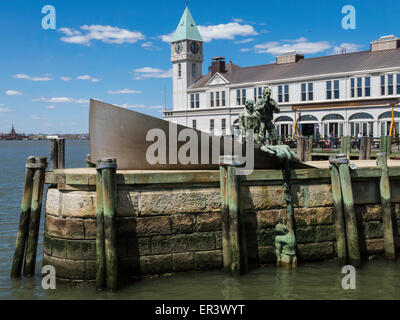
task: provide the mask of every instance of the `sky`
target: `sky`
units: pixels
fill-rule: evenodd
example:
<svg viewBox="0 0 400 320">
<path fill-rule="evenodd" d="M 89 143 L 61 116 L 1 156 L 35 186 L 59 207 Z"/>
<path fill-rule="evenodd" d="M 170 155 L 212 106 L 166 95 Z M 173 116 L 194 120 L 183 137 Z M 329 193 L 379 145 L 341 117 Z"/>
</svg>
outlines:
<svg viewBox="0 0 400 320">
<path fill-rule="evenodd" d="M 178 23 L 186 5 L 185 0 L 121 1 L 67 0 L 0 0 L 0 132 L 9 132 L 13 123 L 17 132 L 32 133 L 88 133 L 89 99 L 93 98 L 161 118 L 164 110 L 164 87 L 166 91 L 167 109 L 172 107 L 172 84 L 169 40 Z M 222 56 L 240 66 L 247 66 L 274 63 L 276 56 L 294 50 L 308 57 L 339 54 L 344 46 L 347 52 L 369 50 L 369 43 L 383 35 L 399 35 L 400 1 L 388 0 L 316 0 L 222 1 L 189 0 L 189 9 L 205 41 L 204 48 L 203 74 L 207 73 L 212 57 Z M 51 5 L 56 9 L 55 29 L 42 29 L 42 19 L 47 15 L 41 13 L 44 5 Z M 343 29 L 342 24 L 343 15 L 342 7 L 351 4 L 355 10 L 355 29 Z"/>
</svg>

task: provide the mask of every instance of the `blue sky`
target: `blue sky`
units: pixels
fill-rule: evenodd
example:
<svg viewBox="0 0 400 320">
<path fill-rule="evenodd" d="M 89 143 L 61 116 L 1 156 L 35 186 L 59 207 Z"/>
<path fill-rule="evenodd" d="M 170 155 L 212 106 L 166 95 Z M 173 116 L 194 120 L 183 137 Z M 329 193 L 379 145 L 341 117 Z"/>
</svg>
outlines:
<svg viewBox="0 0 400 320">
<path fill-rule="evenodd" d="M 171 107 L 172 80 L 170 76 L 170 47 L 167 36 L 174 31 L 185 8 L 185 1 L 119 1 L 0 0 L 0 132 L 9 132 L 12 123 L 19 132 L 32 133 L 83 133 L 88 131 L 89 98 L 94 98 L 162 118 L 165 86 L 167 93 L 167 108 Z M 400 1 L 388 0 L 373 1 L 369 0 L 355 1 L 328 0 L 306 1 L 278 0 L 274 1 L 220 1 L 190 0 L 189 8 L 205 40 L 203 73 L 206 73 L 212 57 L 221 55 L 241 66 L 246 66 L 270 63 L 275 60 L 275 56 L 286 51 L 296 50 L 305 54 L 305 58 L 338 53 L 342 45 L 349 51 L 369 50 L 369 42 L 383 35 L 395 34 L 399 36 Z M 43 30 L 41 23 L 44 16 L 41 12 L 43 5 L 53 5 L 56 10 L 56 30 Z M 353 5 L 356 10 L 356 30 L 344 30 L 341 23 L 343 16 L 341 10 L 344 5 Z"/>
</svg>

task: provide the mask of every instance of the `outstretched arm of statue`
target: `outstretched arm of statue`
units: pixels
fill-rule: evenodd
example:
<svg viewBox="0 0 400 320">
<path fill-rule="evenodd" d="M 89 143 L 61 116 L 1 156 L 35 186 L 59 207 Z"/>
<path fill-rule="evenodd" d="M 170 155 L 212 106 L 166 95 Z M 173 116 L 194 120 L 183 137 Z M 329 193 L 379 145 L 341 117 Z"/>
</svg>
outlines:
<svg viewBox="0 0 400 320">
<path fill-rule="evenodd" d="M 273 111 L 276 113 L 280 113 L 280 109 L 276 101 L 274 100 L 272 100 L 271 103 L 273 107 Z"/>
<path fill-rule="evenodd" d="M 255 112 L 256 111 L 259 111 L 263 109 L 265 104 L 265 102 L 264 98 L 262 98 L 258 100 L 254 107 Z"/>
</svg>

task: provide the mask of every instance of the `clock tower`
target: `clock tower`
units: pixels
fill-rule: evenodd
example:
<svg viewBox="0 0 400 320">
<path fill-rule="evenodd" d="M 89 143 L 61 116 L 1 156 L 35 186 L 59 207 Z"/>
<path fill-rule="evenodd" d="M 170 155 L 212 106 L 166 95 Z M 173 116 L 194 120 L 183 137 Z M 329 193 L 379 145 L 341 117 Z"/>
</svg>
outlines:
<svg viewBox="0 0 400 320">
<path fill-rule="evenodd" d="M 199 31 L 187 6 L 186 7 L 171 41 L 171 61 L 173 65 L 173 110 L 186 110 L 188 104 L 187 89 L 198 79 L 202 76 L 203 48 L 203 40 Z"/>
</svg>

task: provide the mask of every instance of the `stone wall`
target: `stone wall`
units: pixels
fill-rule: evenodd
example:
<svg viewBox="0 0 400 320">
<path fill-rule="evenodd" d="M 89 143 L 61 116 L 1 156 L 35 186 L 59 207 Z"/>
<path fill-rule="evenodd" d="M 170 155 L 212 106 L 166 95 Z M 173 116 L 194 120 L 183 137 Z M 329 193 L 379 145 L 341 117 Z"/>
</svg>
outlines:
<svg viewBox="0 0 400 320">
<path fill-rule="evenodd" d="M 198 186 L 178 185 L 164 186 L 150 185 L 140 188 L 133 185 L 118 185 L 117 202 L 117 226 L 119 273 L 121 277 L 133 277 L 193 270 L 222 269 L 222 244 L 220 191 L 215 182 Z M 94 186 L 72 186 L 59 185 L 48 189 L 46 201 L 46 214 L 44 244 L 44 263 L 56 266 L 57 277 L 61 279 L 90 281 L 95 279 L 95 245 L 96 229 L 95 214 L 96 194 Z M 292 184 L 292 197 L 294 209 L 295 225 L 299 261 L 315 261 L 335 258 L 336 252 L 333 202 L 329 181 L 297 181 Z M 283 187 L 277 182 L 243 183 L 241 190 L 248 251 L 249 264 L 257 265 L 274 263 L 275 259 L 274 247 L 275 225 L 280 222 L 285 223 L 286 213 Z M 379 186 L 377 181 L 355 181 L 353 186 L 360 237 L 360 247 L 364 254 L 384 253 L 383 240 L 382 215 L 379 194 Z M 400 223 L 400 192 L 393 194 L 393 213 L 397 216 L 396 236 Z M 400 190 L 400 183 L 392 180 L 392 190 Z"/>
</svg>

